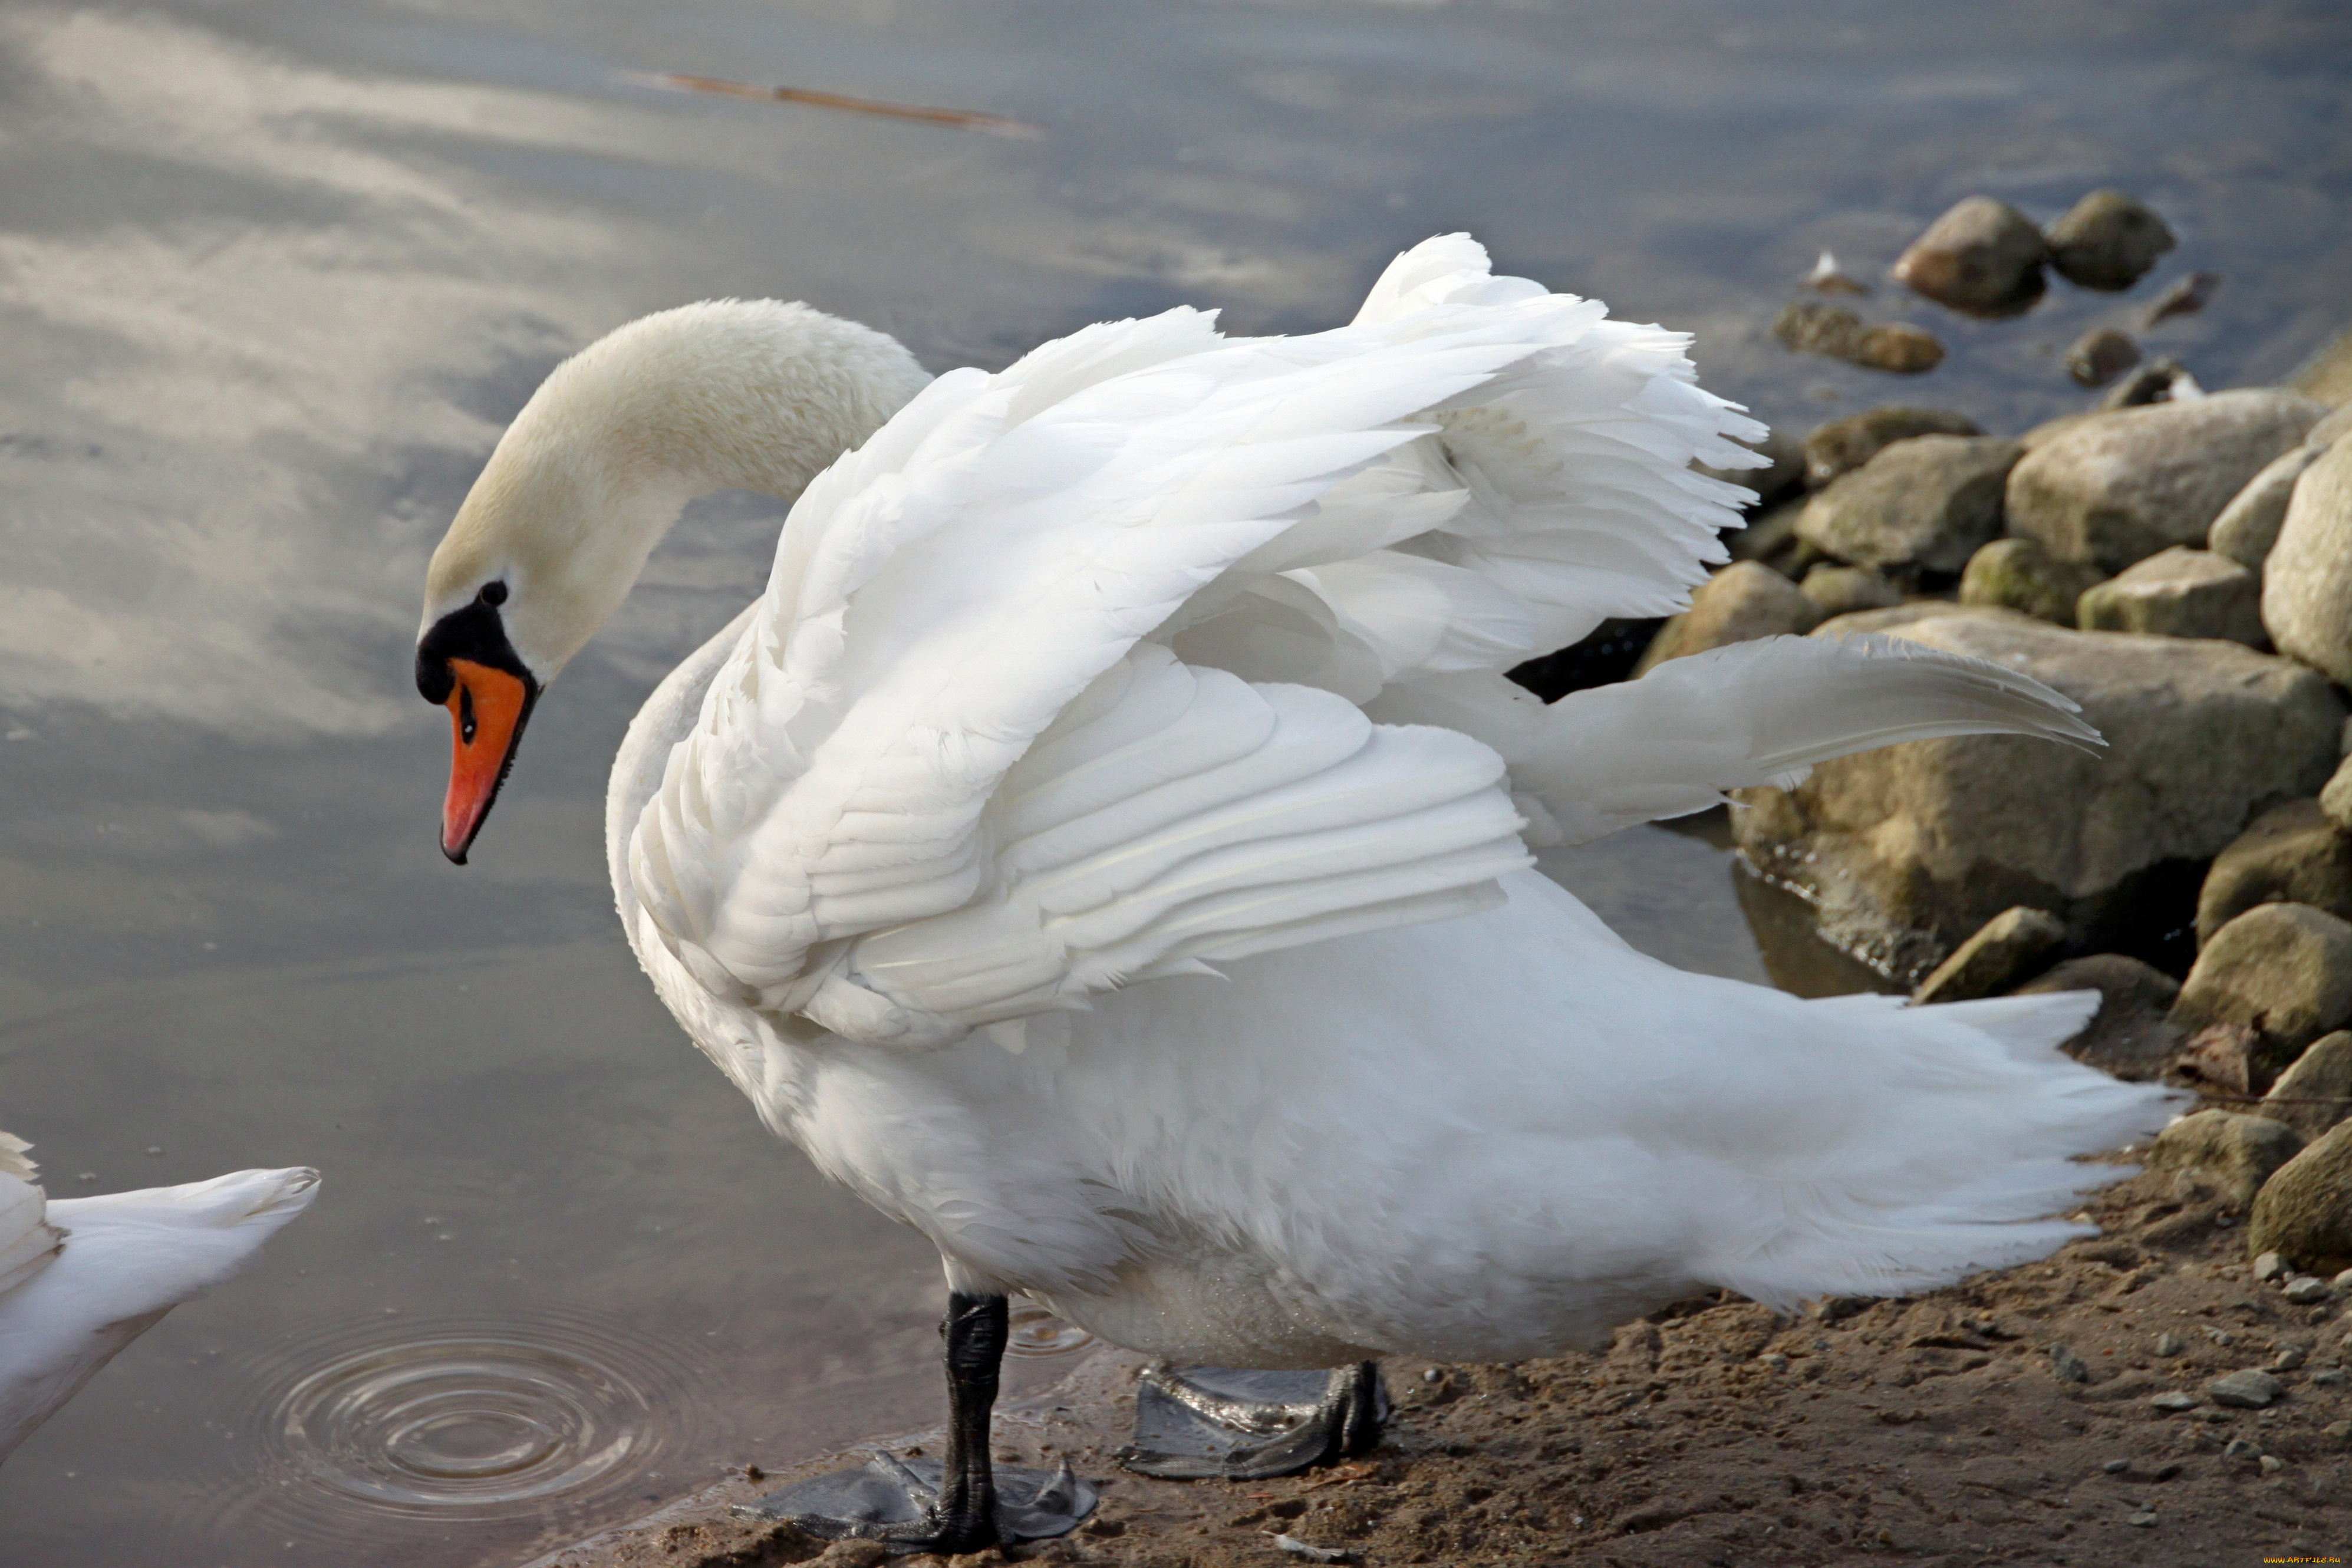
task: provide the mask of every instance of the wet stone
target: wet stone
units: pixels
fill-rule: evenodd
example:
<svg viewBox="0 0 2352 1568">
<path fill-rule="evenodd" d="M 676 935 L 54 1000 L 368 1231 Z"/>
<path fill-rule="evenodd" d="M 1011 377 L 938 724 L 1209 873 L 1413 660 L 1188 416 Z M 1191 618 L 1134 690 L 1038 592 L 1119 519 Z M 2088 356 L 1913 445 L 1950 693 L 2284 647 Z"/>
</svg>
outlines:
<svg viewBox="0 0 2352 1568">
<path fill-rule="evenodd" d="M 2211 1381 L 2207 1386 L 2208 1395 L 2218 1405 L 2239 1408 L 2261 1408 L 2273 1403 L 2282 1391 L 2277 1378 L 2261 1370 L 2248 1369 L 2225 1374 Z"/>
<path fill-rule="evenodd" d="M 2307 798 L 2284 802 L 2262 813 L 2215 858 L 2201 886 L 2197 910 L 2197 933 L 2200 948 L 2235 917 L 2260 904 L 2280 902 L 2304 904 L 2352 921 L 2352 837 L 2326 815 L 2319 800 Z"/>
<path fill-rule="evenodd" d="M 2137 363 L 2142 356 L 2137 344 L 2126 334 L 2115 329 L 2103 327 L 2089 330 L 2068 349 L 2063 361 L 2069 374 L 2077 384 L 2088 387 L 2104 386 Z"/>
<path fill-rule="evenodd" d="M 2127 568 L 2118 575 L 2087 589 L 2077 601 L 2078 623 L 2083 630 L 2121 631 L 2176 637 L 2217 638 L 2259 647 L 2266 641 L 2260 616 L 2261 578 L 2235 561 L 2209 552 L 2175 545 Z"/>
<path fill-rule="evenodd" d="M 2296 482 L 2321 454 L 2321 449 L 2306 443 L 2278 457 L 2256 474 L 2224 508 L 2209 531 L 2208 548 L 2260 573 L 2280 533 Z"/>
<path fill-rule="evenodd" d="M 1862 367 L 1899 374 L 1918 374 L 1933 370 L 1948 354 L 1940 340 L 1924 329 L 1906 323 L 1886 323 L 1865 328 L 1854 346 L 1851 360 Z"/>
<path fill-rule="evenodd" d="M 2047 230 L 2044 237 L 2054 269 L 2069 280 L 2085 288 L 2112 291 L 2126 289 L 2142 278 L 2177 241 L 2160 216 L 2135 198 L 2116 189 L 2100 189 L 2084 196 Z"/>
<path fill-rule="evenodd" d="M 1956 573 L 2001 530 L 2003 496 L 2010 471 L 2025 453 L 2020 443 L 1997 438 L 1929 435 L 1895 441 L 1814 496 L 1797 523 L 1799 536 L 1838 560 L 1859 565 Z"/>
<path fill-rule="evenodd" d="M 1897 258 L 1893 274 L 1916 292 L 1954 309 L 1976 314 L 2002 315 L 2017 313 L 2037 298 L 2045 287 L 2041 269 L 2048 251 L 2042 232 L 2016 208 L 1987 196 L 1967 197 L 1941 216 Z"/>
<path fill-rule="evenodd" d="M 2221 510 L 2272 460 L 2298 444 L 2326 409 L 2301 395 L 2270 389 L 2252 389 L 2102 414 L 2071 426 L 2029 451 L 2010 473 L 2005 501 L 2008 532 L 2038 540 L 2055 556 L 2118 571 L 2173 545 L 2201 546 Z"/>
<path fill-rule="evenodd" d="M 1694 592 L 1691 608 L 1667 621 L 1637 664 L 1637 674 L 1666 660 L 1761 637 L 1808 632 L 1822 619 L 1821 609 L 1782 575 L 1755 562 L 1737 562 L 1716 574 Z"/>
<path fill-rule="evenodd" d="M 2138 366 L 2111 387 L 2100 402 L 2099 412 L 2141 406 L 2172 400 L 2178 393 L 2186 399 L 2196 384 L 2184 365 L 2171 356 L 2162 356 Z"/>
<path fill-rule="evenodd" d="M 2072 628 L 2077 625 L 2078 602 L 2083 593 L 2102 579 L 2096 567 L 2085 563 L 2055 560 L 2035 540 L 2000 537 L 1985 545 L 1970 557 L 1959 584 L 1958 599 L 1962 605 L 2005 608 Z"/>
<path fill-rule="evenodd" d="M 2030 906 L 2016 906 L 1993 918 L 1965 942 L 1921 984 L 1913 995 L 1914 1003 L 1922 1005 L 1974 999 L 1992 995 L 2010 988 L 2021 976 L 2031 973 L 2064 942 L 2067 933 L 2064 922 L 2050 913 Z"/>
<path fill-rule="evenodd" d="M 1926 435 L 1978 436 L 1983 434 L 1973 419 L 1948 410 L 1904 405 L 1885 405 L 1826 422 L 1813 429 L 1803 441 L 1804 479 L 1809 487 L 1820 489 L 1844 474 L 1860 468 L 1893 442 Z"/>
<path fill-rule="evenodd" d="M 2149 305 L 2143 316 L 2143 325 L 2151 328 L 2172 317 L 2200 311 L 2219 289 L 2222 280 L 2219 274 L 2201 270 L 2189 273 L 2168 285 Z"/>
<path fill-rule="evenodd" d="M 1850 360 L 1856 350 L 1864 329 L 1860 317 L 1851 310 L 1819 301 L 1801 301 L 1786 307 L 1776 319 L 1772 330 L 1776 338 L 1790 351 Z"/>
</svg>

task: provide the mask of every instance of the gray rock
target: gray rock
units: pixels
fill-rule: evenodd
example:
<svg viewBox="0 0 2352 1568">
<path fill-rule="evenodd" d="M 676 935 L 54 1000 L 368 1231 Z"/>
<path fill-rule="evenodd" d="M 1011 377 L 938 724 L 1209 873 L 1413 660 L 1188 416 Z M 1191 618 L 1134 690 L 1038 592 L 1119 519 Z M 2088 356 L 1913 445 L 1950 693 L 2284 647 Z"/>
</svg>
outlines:
<svg viewBox="0 0 2352 1568">
<path fill-rule="evenodd" d="M 2305 436 L 2306 444 L 2316 451 L 2323 451 L 2347 434 L 2352 434 L 2352 402 L 2336 407 L 2334 412 L 2321 419 Z M 2323 396 L 2322 401 L 2330 401 Z"/>
<path fill-rule="evenodd" d="M 1801 590 L 1822 609 L 1825 616 L 1892 606 L 1904 601 L 1903 590 L 1884 575 L 1868 568 L 1822 563 L 1812 566 L 1801 580 Z"/>
<path fill-rule="evenodd" d="M 2031 452 L 2066 431 L 2098 416 L 2098 410 L 2085 410 L 2055 417 L 2029 429 L 2018 438 Z"/>
<path fill-rule="evenodd" d="M 2255 1111 L 2294 1129 L 2307 1142 L 2317 1139 L 2352 1113 L 2352 1032 L 2336 1031 L 2311 1044 L 2278 1079 Z"/>
<path fill-rule="evenodd" d="M 1816 635 L 1874 630 L 2016 668 L 2072 697 L 2110 743 L 2100 757 L 2032 738 L 1992 736 L 1917 742 L 1822 763 L 1796 791 L 1745 790 L 1732 825 L 1744 858 L 1763 877 L 1798 890 L 1814 908 L 1823 938 L 1910 986 L 1993 916 L 2019 903 L 2059 912 L 2087 946 L 2133 942 L 2148 917 L 2143 891 L 2167 861 L 2210 859 L 2240 833 L 2258 804 L 2315 792 L 2336 765 L 2345 709 L 2322 678 L 2302 667 L 2228 642 L 2072 632 L 2010 612 L 1924 602 L 1835 619 Z"/>
<path fill-rule="evenodd" d="M 2194 1173 L 2214 1187 L 2233 1205 L 2242 1207 L 2254 1201 L 2267 1181 L 2303 1149 L 2302 1140 L 2289 1128 L 2265 1118 L 2208 1109 L 2181 1117 L 2164 1129 L 2152 1144 L 2147 1163 L 2150 1169 Z"/>
<path fill-rule="evenodd" d="M 1987 997 L 2009 989 L 2020 976 L 2031 973 L 2065 942 L 2065 922 L 2046 911 L 2028 906 L 2017 906 L 1994 918 L 1967 940 L 1918 986 L 1912 998 L 1915 1004 L 1925 1005 Z"/>
<path fill-rule="evenodd" d="M 2218 290 L 2222 281 L 2219 274 L 2202 270 L 2191 272 L 2170 284 L 2149 304 L 2143 316 L 2143 326 L 2151 328 L 2174 316 L 2195 313 L 2201 310 Z"/>
<path fill-rule="evenodd" d="M 2065 1344 L 2053 1344 L 2048 1351 L 2053 1374 L 2061 1382 L 2081 1384 L 2090 1382 L 2090 1368 L 2081 1356 Z"/>
<path fill-rule="evenodd" d="M 2254 1199 L 2247 1227 L 2249 1251 L 2277 1251 L 2294 1267 L 2320 1274 L 2334 1274 L 2352 1264 L 2352 1122 L 2342 1122 L 2316 1140 L 2268 1178 Z"/>
<path fill-rule="evenodd" d="M 2263 623 L 2280 651 L 2319 668 L 2339 684 L 2352 684 L 2352 440 L 2338 439 L 2297 479 L 2275 542 L 2263 565 L 2262 613 Z"/>
<path fill-rule="evenodd" d="M 2209 531 L 2208 548 L 2260 573 L 2283 525 L 2291 497 L 2301 474 L 2320 456 L 2321 448 L 2305 444 L 2288 450 L 2260 470 L 2224 508 Z"/>
<path fill-rule="evenodd" d="M 1857 350 L 1864 327 L 1860 317 L 1851 310 L 1820 301 L 1802 301 L 1787 306 L 1775 320 L 1772 330 L 1775 336 L 1790 351 L 1851 360 Z"/>
<path fill-rule="evenodd" d="M 2266 1369 L 2275 1373 L 2299 1370 L 2305 1365 L 2309 1356 L 2309 1347 L 2302 1343 L 2290 1343 L 2276 1353 Z M 2320 1285 L 2323 1292 L 2329 1289 L 2325 1283 L 2315 1279 L 2312 1283 Z"/>
<path fill-rule="evenodd" d="M 2128 1081 L 2151 1081 L 2158 1077 L 2185 1037 L 2169 1024 L 2168 1015 L 2179 989 L 2178 982 L 2142 961 L 2121 954 L 2101 953 L 2063 962 L 2015 990 L 2018 995 L 2096 989 L 2103 998 L 2100 1008 L 2084 1030 L 2061 1047 L 2073 1058 Z"/>
<path fill-rule="evenodd" d="M 1975 422 L 1962 415 L 1946 410 L 1902 405 L 1886 405 L 1827 422 L 1812 429 L 1803 442 L 1804 479 L 1809 487 L 1820 489 L 1844 474 L 1860 468 L 1886 447 L 1897 441 L 1926 435 L 1976 436 L 1983 434 Z"/>
<path fill-rule="evenodd" d="M 1893 442 L 1860 468 L 1840 478 L 1814 497 L 1797 523 L 1798 535 L 1834 558 L 1860 565 L 1958 573 L 1976 551 L 2000 532 L 2003 491 L 2009 473 L 2025 453 L 2020 443 L 1994 438 L 1929 435 Z"/>
<path fill-rule="evenodd" d="M 2180 1355 L 2186 1348 L 2185 1342 L 2177 1333 L 2168 1331 L 2158 1336 L 2155 1344 L 2153 1353 L 2159 1358 L 2171 1358 Z"/>
<path fill-rule="evenodd" d="M 1793 580 L 1800 580 L 1823 558 L 1818 549 L 1798 539 L 1794 528 L 1808 501 L 1801 490 L 1791 499 L 1782 500 L 1754 517 L 1745 528 L 1723 535 L 1728 552 L 1735 561 L 1756 561 Z"/>
<path fill-rule="evenodd" d="M 2096 567 L 2085 563 L 2055 560 L 2035 540 L 2000 537 L 1985 545 L 1970 557 L 1959 584 L 1958 601 L 1965 605 L 2006 608 L 2069 627 L 2077 626 L 2078 602 L 2083 593 L 2102 579 Z"/>
<path fill-rule="evenodd" d="M 2305 434 L 2326 412 L 2325 406 L 2294 393 L 2255 388 L 2098 415 L 2061 431 L 2029 451 L 2010 474 L 2005 503 L 2010 533 L 2036 539 L 2059 559 L 2094 562 L 2115 572 L 2171 545 L 2201 545 L 2223 508 L 2263 466 L 2302 441 Z"/>
<path fill-rule="evenodd" d="M 2284 1279 L 2290 1271 L 2282 1255 L 2273 1251 L 2262 1253 L 2255 1258 L 2252 1268 L 2253 1278 L 2259 1283 L 2272 1283 Z"/>
<path fill-rule="evenodd" d="M 2077 384 L 2088 387 L 2104 386 L 2139 363 L 2141 356 L 2139 346 L 2126 334 L 2113 328 L 2103 327 L 2088 330 L 2068 349 L 2063 361 L 2069 374 Z"/>
<path fill-rule="evenodd" d="M 2140 365 L 2110 388 L 2100 401 L 2099 411 L 2111 411 L 2174 400 L 2188 400 L 2197 388 L 2193 378 L 2179 361 L 2168 356 L 2162 356 Z"/>
<path fill-rule="evenodd" d="M 2260 903 L 2284 902 L 2308 905 L 2352 921 L 2352 838 L 2323 812 L 2317 800 L 2285 801 L 2263 812 L 2216 858 L 2202 884 L 2197 910 L 2197 936 L 2201 948 L 2229 921 Z"/>
<path fill-rule="evenodd" d="M 2193 1395 L 2180 1391 L 2171 1391 L 2152 1396 L 2148 1404 L 2161 1413 L 2179 1413 L 2197 1408 L 2201 1402 Z"/>
<path fill-rule="evenodd" d="M 2284 1299 L 2293 1305 L 2310 1306 L 2327 1300 L 2332 1293 L 2326 1282 L 2313 1276 L 2305 1275 L 2290 1279 L 2284 1286 L 2282 1292 Z"/>
<path fill-rule="evenodd" d="M 2045 239 L 2054 269 L 2080 286 L 2105 290 L 2126 289 L 2150 269 L 2160 256 L 2173 247 L 2176 239 L 2160 216 L 2134 198 L 2117 190 L 2103 189 L 2087 194 L 2046 231 Z"/>
<path fill-rule="evenodd" d="M 2256 1030 L 2261 1037 L 2263 1063 L 2274 1071 L 2291 1062 L 2321 1036 L 2352 1023 L 2352 924 L 2322 910 L 2299 903 L 2275 902 L 2256 905 L 2221 926 L 2202 947 L 2168 1017 L 2174 1026 L 2192 1034 L 2215 1025 L 2237 1025 Z"/>
<path fill-rule="evenodd" d="M 1801 443 L 1793 436 L 1775 427 L 1760 442 L 1742 442 L 1770 460 L 1766 468 L 1718 468 L 1695 462 L 1691 467 L 1703 475 L 1750 489 L 1758 497 L 1750 510 L 1767 509 L 1794 489 L 1803 478 L 1805 461 Z"/>
<path fill-rule="evenodd" d="M 2077 602 L 2078 625 L 2084 631 L 2119 631 L 2188 637 L 2221 638 L 2259 647 L 2266 642 L 2260 614 L 2261 583 L 2257 575 L 2235 561 L 2210 552 L 2176 545 L 2132 565 L 2118 575 L 2085 590 Z"/>
<path fill-rule="evenodd" d="M 1928 331 L 1906 323 L 1888 323 L 1870 326 L 1862 332 L 1851 358 L 1859 366 L 1894 374 L 1917 374 L 1933 369 L 1944 360 L 1947 352 L 1939 340 Z"/>
<path fill-rule="evenodd" d="M 2013 207 L 1987 196 L 1968 197 L 1945 213 L 1903 253 L 1894 267 L 1894 276 L 1916 292 L 1955 309 L 1977 314 L 2014 314 L 2032 302 L 2045 287 L 2041 269 L 2048 250 L 2037 226 Z"/>
<path fill-rule="evenodd" d="M 2347 757 L 2323 788 L 2318 797 L 2318 804 L 2323 813 L 2340 828 L 2352 832 L 2352 757 Z"/>
<path fill-rule="evenodd" d="M 1753 561 L 1737 562 L 1714 574 L 1694 592 L 1691 609 L 1666 621 L 1637 665 L 1637 675 L 1666 660 L 1760 637 L 1808 632 L 1822 619 L 1821 610 L 1785 577 Z"/>
</svg>

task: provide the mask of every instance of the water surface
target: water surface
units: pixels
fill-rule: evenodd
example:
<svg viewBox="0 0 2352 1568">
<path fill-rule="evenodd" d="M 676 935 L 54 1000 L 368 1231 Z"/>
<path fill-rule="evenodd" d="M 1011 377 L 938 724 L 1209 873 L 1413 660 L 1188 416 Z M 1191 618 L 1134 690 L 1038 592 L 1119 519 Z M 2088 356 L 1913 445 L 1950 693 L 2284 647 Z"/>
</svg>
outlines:
<svg viewBox="0 0 2352 1568">
<path fill-rule="evenodd" d="M 1695 331 L 1708 382 L 1795 426 L 1891 398 L 1958 406 L 2004 430 L 2082 404 L 2054 367 L 2064 343 L 2193 265 L 2226 275 L 2213 307 L 2152 337 L 2212 387 L 2277 379 L 2342 321 L 2352 268 L 2345 94 L 2352 32 L 2339 4 L 1652 5 L 694 0 L 652 8 L 604 0 L 228 0 L 79 7 L 26 0 L 0 17 L 0 1123 L 36 1140 L 58 1194 L 187 1180 L 248 1164 L 316 1163 L 325 1192 L 249 1276 L 148 1333 L 0 1470 L 0 1563 L 203 1564 L 502 1563 L 711 1476 L 933 1416 L 937 1268 L 923 1244 L 818 1182 L 678 1036 L 635 972 L 610 916 L 598 842 L 604 767 L 642 693 L 757 588 L 780 509 L 753 497 L 704 502 L 537 716 L 520 771 L 465 872 L 435 852 L 446 723 L 407 685 L 422 562 L 502 424 L 558 358 L 635 313 L 719 294 L 793 296 L 897 332 L 930 365 L 990 364 L 1090 320 L 1201 302 L 1245 331 L 1340 321 L 1389 255 L 1431 232 L 1473 228 L 1507 268 Z M 1820 248 L 1872 277 L 1949 201 L 1987 190 L 2046 218 L 2102 183 L 2152 200 L 2183 237 L 2161 275 L 2124 301 L 2063 288 L 2022 322 L 1973 323 L 1881 290 L 1864 311 L 1932 326 L 1954 349 L 1944 369 L 1909 383 L 1782 353 L 1766 329 Z M 1642 945 L 1690 966 L 1811 989 L 1844 983 L 1759 956 L 1719 847 L 1654 828 L 1549 861 Z M 1000 112 L 1045 128 L 1022 142 L 856 115 L 661 91 L 644 77 L 678 70 Z"/>
</svg>

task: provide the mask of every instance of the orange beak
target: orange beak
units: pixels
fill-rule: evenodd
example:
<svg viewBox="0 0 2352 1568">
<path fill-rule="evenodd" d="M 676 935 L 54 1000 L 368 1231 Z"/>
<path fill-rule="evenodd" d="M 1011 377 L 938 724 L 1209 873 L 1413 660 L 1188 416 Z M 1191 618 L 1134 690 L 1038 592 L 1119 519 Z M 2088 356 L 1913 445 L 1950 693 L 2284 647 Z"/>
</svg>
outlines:
<svg viewBox="0 0 2352 1568">
<path fill-rule="evenodd" d="M 453 721 L 453 761 L 442 822 L 442 849 L 453 863 L 465 865 L 468 848 L 486 818 L 511 763 L 532 695 L 525 681 L 514 674 L 470 660 L 451 658 L 446 666 L 454 683 L 446 702 Z"/>
</svg>

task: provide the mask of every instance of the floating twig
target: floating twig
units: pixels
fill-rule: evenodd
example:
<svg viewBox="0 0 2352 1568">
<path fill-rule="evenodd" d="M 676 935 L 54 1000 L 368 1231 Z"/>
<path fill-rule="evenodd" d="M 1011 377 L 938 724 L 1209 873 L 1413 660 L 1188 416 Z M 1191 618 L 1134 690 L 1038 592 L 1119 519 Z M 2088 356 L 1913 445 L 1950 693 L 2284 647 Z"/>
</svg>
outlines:
<svg viewBox="0 0 2352 1568">
<path fill-rule="evenodd" d="M 835 93 L 779 86 L 764 86 L 681 73 L 656 73 L 646 79 L 655 85 L 672 89 L 793 103 L 919 121 L 1015 139 L 1036 140 L 1045 135 L 1043 127 L 992 113 L 895 103 Z"/>
</svg>

